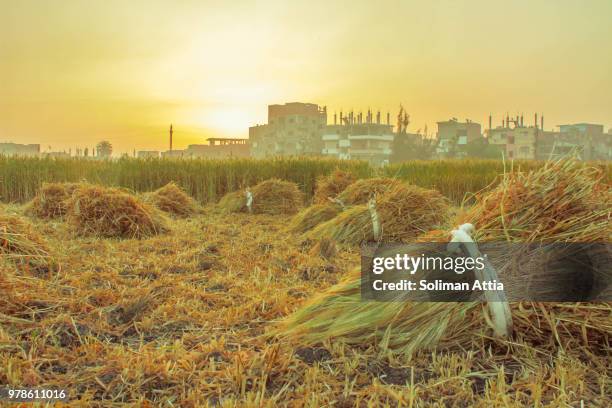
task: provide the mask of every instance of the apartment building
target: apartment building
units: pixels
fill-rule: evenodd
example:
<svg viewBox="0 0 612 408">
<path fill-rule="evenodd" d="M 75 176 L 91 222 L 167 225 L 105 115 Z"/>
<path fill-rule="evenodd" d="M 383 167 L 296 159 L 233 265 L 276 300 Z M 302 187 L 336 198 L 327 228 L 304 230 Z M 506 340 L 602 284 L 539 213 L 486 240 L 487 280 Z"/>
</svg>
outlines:
<svg viewBox="0 0 612 408">
<path fill-rule="evenodd" d="M 322 137 L 327 123 L 327 114 L 326 107 L 320 107 L 316 104 L 295 102 L 282 105 L 268 105 L 268 124 L 254 126 L 249 128 L 249 139 L 251 156 L 257 158 L 273 156 L 299 156 L 320 155 L 323 147 Z"/>
<path fill-rule="evenodd" d="M 504 126 L 489 130 L 487 139 L 489 145 L 495 145 L 500 147 L 500 150 L 504 152 L 506 157 L 510 159 L 536 159 L 536 144 L 540 130 L 534 126 L 525 126 L 519 125 L 512 128 Z"/>
<path fill-rule="evenodd" d="M 436 153 L 440 157 L 460 157 L 465 156 L 465 149 L 466 145 L 482 137 L 481 129 L 481 125 L 468 119 L 464 122 L 460 122 L 455 117 L 447 121 L 437 122 L 438 130 L 436 137 L 437 141 Z"/>
<path fill-rule="evenodd" d="M 327 126 L 322 138 L 324 145 L 322 151 L 323 155 L 335 157 L 341 159 L 350 159 L 367 161 L 374 165 L 385 165 L 389 163 L 393 150 L 393 142 L 395 137 L 392 126 L 388 124 L 365 122 L 350 123 L 350 121 L 345 121 L 346 123 L 342 125 L 333 125 Z"/>
</svg>

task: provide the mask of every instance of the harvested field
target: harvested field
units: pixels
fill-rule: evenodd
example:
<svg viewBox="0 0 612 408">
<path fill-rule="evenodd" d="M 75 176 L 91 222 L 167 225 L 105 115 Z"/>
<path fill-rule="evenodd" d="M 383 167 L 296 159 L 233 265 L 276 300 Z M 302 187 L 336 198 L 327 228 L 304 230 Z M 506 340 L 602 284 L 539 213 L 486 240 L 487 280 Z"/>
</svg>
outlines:
<svg viewBox="0 0 612 408">
<path fill-rule="evenodd" d="M 287 230 L 287 215 L 228 213 L 216 205 L 207 205 L 201 213 L 167 220 L 167 233 L 140 236 L 136 239 L 103 239 L 99 234 L 76 235 L 70 222 L 34 218 L 32 227 L 42 236 L 62 270 L 48 275 L 26 274 L 11 262 L 0 262 L 0 382 L 12 386 L 65 387 L 71 392 L 71 406 L 179 406 L 184 407 L 209 406 L 398 406 L 561 407 L 610 405 L 610 307 L 609 303 L 555 304 L 522 303 L 513 306 L 516 330 L 513 339 L 494 338 L 482 319 L 483 308 L 460 305 L 450 311 L 434 304 L 402 318 L 403 337 L 385 337 L 383 326 L 368 330 L 382 336 L 359 342 L 339 336 L 306 344 L 271 335 L 278 324 L 316 297 L 349 278 L 361 259 L 358 248 L 336 245 L 334 240 L 301 240 Z M 432 340 L 441 329 L 445 325 L 453 335 L 437 347 L 413 349 L 411 353 L 395 353 L 393 342 Z M 575 217 L 593 207 L 557 199 L 553 202 Z M 572 221 L 559 234 L 594 238 L 602 234 L 600 226 L 583 236 Z M 469 208 L 454 221 L 482 217 L 492 223 L 493 205 L 485 213 Z M 571 194 L 593 197 L 587 191 L 568 187 L 564 191 L 551 189 L 549 196 Z M 349 297 L 345 298 L 374 316 L 387 312 Z M 436 321 L 438 328 L 422 319 L 438 309 L 449 318 Z M 430 235 L 444 238 L 449 227 L 444 225 Z M 397 312 L 398 304 L 385 303 L 389 314 Z M 490 228 L 505 236 L 502 224 L 492 224 Z M 507 229 L 507 233 L 522 237 L 525 230 Z M 510 203 L 526 199 L 522 196 L 506 196 Z M 461 314 L 460 320 L 451 318 L 453 313 Z"/>
</svg>

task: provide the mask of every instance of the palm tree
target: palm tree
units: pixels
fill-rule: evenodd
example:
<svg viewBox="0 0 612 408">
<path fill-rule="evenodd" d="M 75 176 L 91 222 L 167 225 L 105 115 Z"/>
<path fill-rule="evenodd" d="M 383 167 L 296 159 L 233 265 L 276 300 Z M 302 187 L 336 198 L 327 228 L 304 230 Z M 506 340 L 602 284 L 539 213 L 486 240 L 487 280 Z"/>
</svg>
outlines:
<svg viewBox="0 0 612 408">
<path fill-rule="evenodd" d="M 96 146 L 97 157 L 106 158 L 110 157 L 113 149 L 111 143 L 107 141 L 100 141 Z"/>
</svg>

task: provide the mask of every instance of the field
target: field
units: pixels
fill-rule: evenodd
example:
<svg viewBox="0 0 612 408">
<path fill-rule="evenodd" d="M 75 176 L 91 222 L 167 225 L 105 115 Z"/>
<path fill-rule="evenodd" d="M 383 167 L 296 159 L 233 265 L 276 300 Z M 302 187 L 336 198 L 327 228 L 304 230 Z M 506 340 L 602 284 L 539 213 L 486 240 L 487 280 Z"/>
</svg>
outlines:
<svg viewBox="0 0 612 408">
<path fill-rule="evenodd" d="M 297 182 L 309 202 L 317 177 L 340 167 L 360 177 L 390 174 L 426 187 L 434 186 L 458 205 L 466 195 L 495 182 L 504 165 L 496 162 L 416 162 L 375 170 L 362 163 L 298 159 L 262 161 L 140 161 L 128 159 L 114 162 L 0 158 L 0 192 L 5 203 L 0 212 L 28 218 L 48 244 L 54 267 L 22 270 L 0 259 L 0 383 L 16 386 L 51 386 L 68 388 L 72 396 L 71 406 L 160 406 L 164 407 L 233 406 L 331 406 L 482 407 L 539 406 L 560 407 L 609 406 L 611 394 L 609 332 L 594 341 L 586 332 L 592 328 L 585 324 L 581 338 L 566 340 L 565 331 L 574 323 L 558 317 L 576 305 L 559 303 L 542 321 L 531 322 L 543 335 L 535 343 L 526 332 L 507 340 L 494 338 L 484 326 L 475 331 L 470 348 L 418 352 L 411 356 L 382 353 L 376 345 L 350 346 L 338 341 L 307 347 L 266 335 L 277 322 L 300 307 L 309 298 L 338 282 L 360 262 L 359 250 L 346 246 L 329 259 L 313 252 L 313 244 L 286 230 L 288 216 L 226 212 L 215 203 L 223 194 L 273 176 Z M 79 235 L 62 219 L 46 220 L 28 216 L 24 203 L 33 198 L 43 181 L 82 181 L 124 187 L 134 192 L 151 191 L 173 180 L 204 205 L 196 214 L 185 218 L 170 218 L 168 232 L 140 239 L 109 239 Z M 521 307 L 539 309 L 541 305 L 526 303 Z"/>
<path fill-rule="evenodd" d="M 459 160 L 406 162 L 381 169 L 373 168 L 364 162 L 357 162 L 301 158 L 303 159 L 283 158 L 268 160 L 232 159 L 226 160 L 172 160 L 156 159 L 140 160 L 127 158 L 116 161 L 108 161 L 76 159 L 28 158 L 10 158 L 0 156 L 0 201 L 22 203 L 32 199 L 43 182 L 78 182 L 84 180 L 97 184 L 123 187 L 138 192 L 152 191 L 171 181 L 176 182 L 201 203 L 215 202 L 228 192 L 251 185 L 271 177 L 276 177 L 297 183 L 307 196 L 312 196 L 317 177 L 327 174 L 337 168 L 348 171 L 361 178 L 379 175 L 398 178 L 426 188 L 435 188 L 459 205 L 467 194 L 476 192 L 495 182 L 500 174 L 513 168 L 528 169 L 541 166 L 539 162 L 516 162 L 512 164 L 491 160 Z M 612 182 L 612 165 L 599 165 L 605 169 L 606 179 Z"/>
</svg>

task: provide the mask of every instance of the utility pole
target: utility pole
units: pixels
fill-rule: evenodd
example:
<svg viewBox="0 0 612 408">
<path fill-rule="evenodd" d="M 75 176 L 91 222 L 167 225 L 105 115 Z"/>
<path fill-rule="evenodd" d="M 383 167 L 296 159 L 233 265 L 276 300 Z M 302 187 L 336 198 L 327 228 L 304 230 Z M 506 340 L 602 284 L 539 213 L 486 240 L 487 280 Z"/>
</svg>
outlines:
<svg viewBox="0 0 612 408">
<path fill-rule="evenodd" d="M 173 127 L 171 123 L 169 131 L 169 150 L 172 151 L 173 149 Z"/>
</svg>

